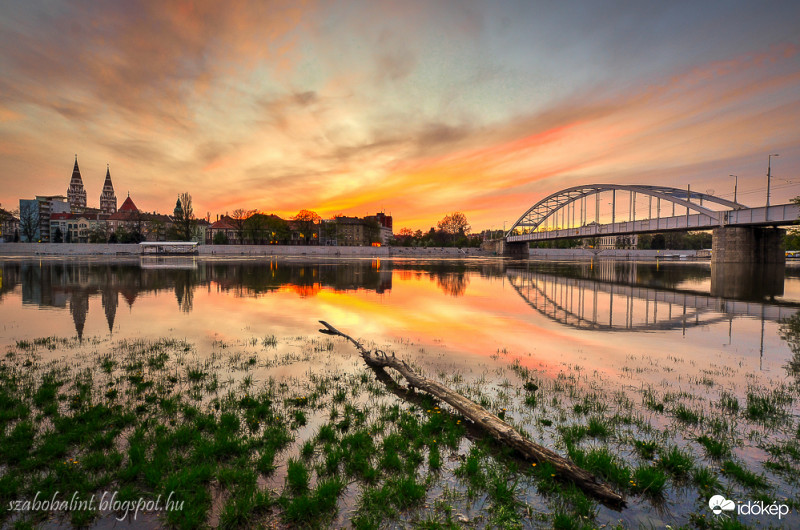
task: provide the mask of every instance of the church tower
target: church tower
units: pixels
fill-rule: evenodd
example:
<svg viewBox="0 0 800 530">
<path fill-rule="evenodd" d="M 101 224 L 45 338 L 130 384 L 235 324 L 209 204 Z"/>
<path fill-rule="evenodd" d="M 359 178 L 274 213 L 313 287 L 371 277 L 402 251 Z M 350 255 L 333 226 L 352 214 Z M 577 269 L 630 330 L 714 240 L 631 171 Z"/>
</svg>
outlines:
<svg viewBox="0 0 800 530">
<path fill-rule="evenodd" d="M 110 170 L 107 166 L 107 171 L 103 188 L 100 198 L 100 209 L 102 213 L 109 214 L 117 213 L 117 199 L 115 195 L 110 175 Z"/>
<path fill-rule="evenodd" d="M 86 195 L 77 161 L 77 155 L 75 155 L 75 162 L 73 171 L 67 194 L 68 200 L 70 205 L 70 209 L 74 212 L 79 212 L 85 209 L 87 204 Z"/>
</svg>

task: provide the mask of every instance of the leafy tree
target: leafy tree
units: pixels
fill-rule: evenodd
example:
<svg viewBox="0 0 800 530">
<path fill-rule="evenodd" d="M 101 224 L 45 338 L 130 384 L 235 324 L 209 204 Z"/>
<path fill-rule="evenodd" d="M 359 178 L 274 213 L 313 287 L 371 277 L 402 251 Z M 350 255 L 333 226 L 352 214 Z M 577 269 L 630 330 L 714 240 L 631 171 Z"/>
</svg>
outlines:
<svg viewBox="0 0 800 530">
<path fill-rule="evenodd" d="M 56 227 L 56 229 L 53 238 L 53 242 L 56 243 L 62 243 L 63 241 L 63 234 L 60 227 Z"/>
<path fill-rule="evenodd" d="M 138 243 L 146 240 L 146 235 L 147 221 L 144 213 L 140 211 L 136 211 L 132 215 L 127 227 L 127 240 L 122 242 L 131 243 Z"/>
<path fill-rule="evenodd" d="M 651 249 L 653 237 L 651 234 L 642 234 L 638 236 L 637 245 L 637 249 L 644 250 Z"/>
<path fill-rule="evenodd" d="M 269 242 L 277 244 L 289 242 L 290 234 L 290 229 L 288 223 L 284 220 L 274 215 L 267 217 L 267 229 L 269 237 Z"/>
<path fill-rule="evenodd" d="M 784 246 L 786 250 L 800 250 L 800 230 L 796 229 L 788 229 L 784 237 Z M 800 196 L 797 196 L 790 200 L 794 204 L 800 206 Z M 800 223 L 800 220 L 794 222 L 796 224 Z"/>
<path fill-rule="evenodd" d="M 123 226 L 118 226 L 115 231 L 111 232 L 109 236 L 108 243 L 111 244 L 115 244 L 120 243 L 120 237 L 125 237 L 126 232 Z"/>
<path fill-rule="evenodd" d="M 104 243 L 109 242 L 109 229 L 107 223 L 104 222 L 95 224 L 89 232 L 88 237 L 89 243 Z"/>
<path fill-rule="evenodd" d="M 623 249 L 627 248 L 632 244 L 632 240 L 631 236 L 622 236 L 615 239 L 615 248 L 619 249 Z"/>
<path fill-rule="evenodd" d="M 667 250 L 698 250 L 712 247 L 712 235 L 708 232 L 669 232 L 667 233 L 645 234 L 639 236 L 637 245 L 637 249 Z"/>
<path fill-rule="evenodd" d="M 321 231 L 325 240 L 325 244 L 328 244 L 329 241 L 337 241 L 338 223 L 338 217 L 334 217 L 333 221 L 323 221 L 321 227 Z"/>
<path fill-rule="evenodd" d="M 131 224 L 119 225 L 109 238 L 109 243 L 119 243 L 123 244 L 140 243 L 146 239 L 144 235 L 141 231 L 142 229 L 132 222 Z"/>
<path fill-rule="evenodd" d="M 245 238 L 253 244 L 263 244 L 267 240 L 268 216 L 262 213 L 253 213 L 244 221 L 243 228 L 244 232 L 243 234 Z"/>
<path fill-rule="evenodd" d="M 595 237 L 586 238 L 586 244 L 592 249 L 597 249 L 599 245 L 600 240 L 599 238 L 595 236 Z"/>
<path fill-rule="evenodd" d="M 483 233 L 454 235 L 446 233 L 445 230 L 432 228 L 425 234 L 420 230 L 413 231 L 408 228 L 401 228 L 398 233 L 394 235 L 393 244 L 399 246 L 415 247 L 442 246 L 455 245 L 459 247 L 480 247 L 485 235 L 489 233 L 489 230 Z M 497 231 L 498 237 L 502 235 L 501 231 Z"/>
<path fill-rule="evenodd" d="M 681 246 L 675 248 L 697 250 L 707 248 L 711 248 L 712 244 L 712 234 L 708 232 L 688 232 L 683 234 L 682 242 L 680 242 Z"/>
<path fill-rule="evenodd" d="M 666 239 L 664 234 L 659 233 L 653 235 L 651 242 L 651 249 L 658 250 L 662 250 L 666 249 Z"/>
<path fill-rule="evenodd" d="M 784 245 L 786 250 L 800 250 L 800 230 L 794 229 L 788 229 L 784 237 Z"/>
<path fill-rule="evenodd" d="M 316 239 L 316 233 L 315 226 L 320 222 L 321 218 L 317 213 L 309 210 L 303 209 L 298 212 L 293 218 L 300 236 L 303 240 L 304 244 L 308 245 L 309 244 Z"/>
<path fill-rule="evenodd" d="M 786 342 L 793 354 L 784 367 L 788 375 L 794 377 L 797 385 L 800 386 L 800 312 L 780 321 L 780 325 L 779 332 L 782 339 Z"/>
<path fill-rule="evenodd" d="M 213 239 L 213 244 L 218 245 L 225 245 L 229 243 L 228 238 L 225 232 L 223 231 L 217 231 L 214 236 Z"/>
<path fill-rule="evenodd" d="M 380 225 L 377 220 L 365 221 L 365 233 L 367 241 L 371 244 L 374 243 L 381 243 L 380 234 Z"/>
<path fill-rule="evenodd" d="M 166 225 L 163 220 L 153 217 L 148 220 L 144 224 L 142 232 L 143 237 L 142 241 L 147 240 L 149 236 L 153 241 L 162 241 L 166 236 Z"/>
</svg>

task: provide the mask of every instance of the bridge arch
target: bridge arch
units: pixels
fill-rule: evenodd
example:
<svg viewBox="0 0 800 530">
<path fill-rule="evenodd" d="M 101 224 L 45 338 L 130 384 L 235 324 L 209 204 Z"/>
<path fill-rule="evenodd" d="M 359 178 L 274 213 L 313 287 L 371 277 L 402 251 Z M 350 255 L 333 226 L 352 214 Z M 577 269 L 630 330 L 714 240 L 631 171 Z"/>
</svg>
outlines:
<svg viewBox="0 0 800 530">
<path fill-rule="evenodd" d="M 507 269 L 506 275 L 508 282 L 525 302 L 538 313 L 560 324 L 579 329 L 603 331 L 637 331 L 679 329 L 730 321 L 734 318 L 760 318 L 767 321 L 779 321 L 797 313 L 797 304 L 789 302 L 762 303 L 723 297 L 709 293 L 666 287 L 648 287 L 640 285 L 635 279 L 619 280 L 601 280 L 580 276 L 564 276 L 528 268 L 524 269 Z"/>
<path fill-rule="evenodd" d="M 555 213 L 579 199 L 609 191 L 623 191 L 661 199 L 713 218 L 717 212 L 701 205 L 703 201 L 734 210 L 747 207 L 741 204 L 709 194 L 663 186 L 607 184 L 593 184 L 567 188 L 554 193 L 539 201 L 526 211 L 511 227 L 506 233 L 506 237 L 513 235 L 515 229 L 522 227 L 528 228 L 532 233 Z M 693 204 L 692 199 L 700 200 Z"/>
</svg>

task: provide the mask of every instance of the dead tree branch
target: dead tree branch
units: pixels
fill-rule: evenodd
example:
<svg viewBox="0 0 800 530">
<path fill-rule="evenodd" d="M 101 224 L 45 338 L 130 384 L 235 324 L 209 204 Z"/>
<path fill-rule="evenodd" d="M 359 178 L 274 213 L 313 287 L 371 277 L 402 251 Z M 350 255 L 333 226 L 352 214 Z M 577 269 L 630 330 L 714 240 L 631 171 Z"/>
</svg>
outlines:
<svg viewBox="0 0 800 530">
<path fill-rule="evenodd" d="M 570 480 L 583 490 L 608 505 L 615 507 L 621 507 L 625 505 L 624 497 L 612 489 L 610 485 L 601 481 L 592 474 L 562 456 L 547 448 L 534 443 L 524 437 L 510 425 L 479 405 L 439 383 L 415 373 L 404 361 L 377 349 L 371 351 L 364 347 L 359 341 L 340 331 L 324 321 L 319 321 L 326 329 L 320 329 L 321 333 L 342 337 L 351 342 L 357 349 L 367 365 L 377 369 L 392 368 L 405 378 L 409 385 L 426 392 L 446 402 L 488 433 L 498 441 L 511 447 L 520 453 L 528 460 L 535 462 L 547 462 L 554 467 L 560 478 Z"/>
</svg>

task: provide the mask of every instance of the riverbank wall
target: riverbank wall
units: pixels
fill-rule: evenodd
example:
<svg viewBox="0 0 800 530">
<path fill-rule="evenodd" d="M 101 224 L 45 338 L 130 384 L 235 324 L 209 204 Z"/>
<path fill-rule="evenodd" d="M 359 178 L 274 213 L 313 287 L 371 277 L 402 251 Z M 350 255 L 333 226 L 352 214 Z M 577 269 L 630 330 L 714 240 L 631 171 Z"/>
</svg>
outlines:
<svg viewBox="0 0 800 530">
<path fill-rule="evenodd" d="M 686 250 L 644 250 L 608 249 L 596 251 L 585 249 L 529 249 L 530 258 L 537 259 L 563 259 L 568 260 L 573 259 L 577 260 L 596 259 L 648 260 L 667 259 L 707 259 L 711 256 L 706 251 Z"/>
<path fill-rule="evenodd" d="M 414 248 L 408 247 L 356 247 L 277 245 L 201 245 L 197 247 L 200 256 L 310 256 L 366 258 L 397 257 L 448 258 L 487 257 L 493 254 L 476 248 L 465 248 L 461 249 L 448 247 Z M 96 255 L 107 256 L 122 255 L 127 256 L 140 255 L 141 251 L 139 244 L 39 243 L 1 243 L 0 248 L 0 256 L 87 256 Z"/>
<path fill-rule="evenodd" d="M 497 257 L 496 253 L 476 248 L 431 247 L 427 248 L 403 247 L 356 247 L 276 245 L 199 245 L 198 250 L 199 256 L 309 256 L 355 258 L 409 257 L 438 259 L 476 257 Z M 140 255 L 141 250 L 138 244 L 12 243 L 1 243 L 0 248 L 0 256 L 89 256 Z M 583 249 L 529 249 L 529 255 L 531 259 L 557 260 L 619 259 L 624 260 L 687 259 L 701 259 L 709 256 L 698 256 L 698 250 L 633 250 L 611 249 L 595 252 Z"/>
</svg>

